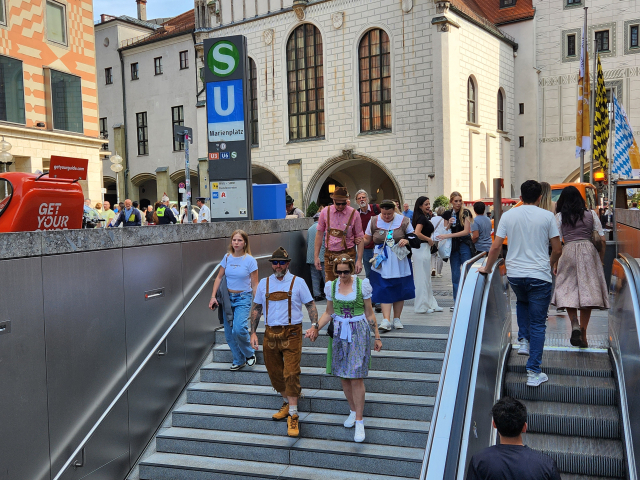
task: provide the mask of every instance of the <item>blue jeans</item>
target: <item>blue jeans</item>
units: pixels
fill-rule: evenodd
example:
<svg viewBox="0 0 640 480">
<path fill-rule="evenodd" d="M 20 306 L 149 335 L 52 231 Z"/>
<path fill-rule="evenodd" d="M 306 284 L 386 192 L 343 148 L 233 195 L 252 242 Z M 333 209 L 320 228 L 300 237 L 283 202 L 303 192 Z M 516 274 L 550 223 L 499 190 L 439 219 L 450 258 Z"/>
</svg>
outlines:
<svg viewBox="0 0 640 480">
<path fill-rule="evenodd" d="M 322 261 L 321 266 L 322 270 L 318 270 L 315 268 L 315 264 L 307 264 L 309 265 L 312 284 L 312 292 L 314 297 L 323 296 L 324 292 L 325 277 L 324 276 L 324 264 Z"/>
<path fill-rule="evenodd" d="M 373 248 L 371 249 L 364 249 L 363 254 L 363 264 L 366 278 L 369 278 L 371 270 L 371 265 L 370 261 L 373 257 L 374 250 Z"/>
<path fill-rule="evenodd" d="M 517 298 L 516 308 L 518 328 L 518 340 L 525 339 L 530 342 L 530 351 L 526 369 L 537 373 L 541 373 L 541 363 L 545 339 L 546 325 L 546 318 L 552 294 L 552 283 L 534 278 L 522 278 L 508 277 L 509 283 Z"/>
<path fill-rule="evenodd" d="M 233 355 L 233 364 L 238 365 L 244 364 L 246 360 L 254 355 L 254 350 L 250 347 L 249 319 L 252 297 L 252 292 L 232 293 L 230 291 L 229 295 L 234 316 L 232 328 L 227 321 L 225 314 L 224 317 L 224 328 L 225 338 Z"/>
<path fill-rule="evenodd" d="M 451 269 L 453 289 L 453 294 L 454 302 L 457 296 L 461 275 L 461 268 L 464 263 L 472 258 L 470 247 L 464 243 L 460 243 L 459 249 L 455 251 L 452 251 L 449 260 Z"/>
</svg>

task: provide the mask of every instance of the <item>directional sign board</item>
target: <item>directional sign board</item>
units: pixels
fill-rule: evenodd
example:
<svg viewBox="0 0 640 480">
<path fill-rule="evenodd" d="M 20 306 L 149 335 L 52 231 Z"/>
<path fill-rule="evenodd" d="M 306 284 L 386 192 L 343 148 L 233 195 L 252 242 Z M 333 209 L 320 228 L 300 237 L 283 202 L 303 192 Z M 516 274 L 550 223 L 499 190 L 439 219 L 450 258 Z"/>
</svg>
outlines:
<svg viewBox="0 0 640 480">
<path fill-rule="evenodd" d="M 211 190 L 211 205 L 212 221 L 227 219 L 252 219 L 251 198 L 251 171 L 249 121 L 248 83 L 247 79 L 248 61 L 245 36 L 238 35 L 204 40 L 204 48 L 206 63 L 204 77 L 207 103 L 206 107 L 209 169 L 209 178 L 222 185 L 233 181 L 233 206 L 228 208 L 230 200 L 225 203 L 225 207 L 214 205 L 215 200 L 222 201 L 213 198 L 214 190 Z M 244 199 L 240 200 L 237 195 L 244 195 Z M 239 182 L 244 185 L 240 189 Z"/>
</svg>

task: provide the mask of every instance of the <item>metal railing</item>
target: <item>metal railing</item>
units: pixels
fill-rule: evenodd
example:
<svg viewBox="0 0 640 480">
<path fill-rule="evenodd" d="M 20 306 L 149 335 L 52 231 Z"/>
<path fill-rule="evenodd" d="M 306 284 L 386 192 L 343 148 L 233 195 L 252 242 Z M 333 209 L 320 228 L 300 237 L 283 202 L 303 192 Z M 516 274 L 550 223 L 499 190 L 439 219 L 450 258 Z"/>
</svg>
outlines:
<svg viewBox="0 0 640 480">
<path fill-rule="evenodd" d="M 172 331 L 188 309 L 220 268 L 219 263 L 208 276 L 188 302 L 147 355 L 143 361 L 112 401 L 109 405 L 61 468 L 53 480 L 59 480 L 64 473 L 78 455 L 82 452 L 83 461 L 73 464 L 77 467 L 84 465 L 84 447 L 104 420 L 109 414 L 150 360 L 154 357 L 165 342 Z M 260 260 L 271 257 L 271 255 L 262 255 L 253 258 Z"/>
</svg>

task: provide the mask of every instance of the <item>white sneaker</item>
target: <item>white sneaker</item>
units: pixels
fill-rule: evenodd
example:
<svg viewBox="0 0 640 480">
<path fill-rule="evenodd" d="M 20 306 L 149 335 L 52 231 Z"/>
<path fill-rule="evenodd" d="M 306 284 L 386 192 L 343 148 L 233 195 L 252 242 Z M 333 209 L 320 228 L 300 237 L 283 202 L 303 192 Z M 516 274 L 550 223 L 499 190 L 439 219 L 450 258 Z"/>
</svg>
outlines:
<svg viewBox="0 0 640 480">
<path fill-rule="evenodd" d="M 520 345 L 520 346 L 518 350 L 518 355 L 524 355 L 528 356 L 529 354 L 529 343 L 526 339 L 522 339 L 519 341 Z"/>
<path fill-rule="evenodd" d="M 527 370 L 527 386 L 536 387 L 543 383 L 548 381 L 548 377 L 544 372 L 537 373 Z"/>
<path fill-rule="evenodd" d="M 427 309 L 426 313 L 429 314 L 434 313 L 435 310 L 433 309 Z"/>
<path fill-rule="evenodd" d="M 402 329 L 404 328 L 399 318 L 394 318 L 393 323 L 394 330 L 395 329 Z M 427 311 L 427 313 L 433 313 L 428 311 Z"/>
<path fill-rule="evenodd" d="M 365 439 L 365 433 L 364 424 L 362 423 L 356 423 L 355 428 L 356 426 L 355 430 L 354 441 L 358 443 L 363 442 Z"/>
<path fill-rule="evenodd" d="M 383 320 L 377 329 L 385 331 L 390 331 L 393 327 L 389 320 L 387 319 L 383 319 Z"/>
<path fill-rule="evenodd" d="M 432 310 L 435 312 L 442 312 L 445 310 L 441 307 L 436 307 Z"/>
<path fill-rule="evenodd" d="M 437 279 L 438 278 L 442 278 L 442 274 L 436 274 Z"/>
<path fill-rule="evenodd" d="M 350 414 L 343 424 L 345 428 L 350 428 L 354 427 L 356 420 L 356 412 L 351 411 Z"/>
</svg>

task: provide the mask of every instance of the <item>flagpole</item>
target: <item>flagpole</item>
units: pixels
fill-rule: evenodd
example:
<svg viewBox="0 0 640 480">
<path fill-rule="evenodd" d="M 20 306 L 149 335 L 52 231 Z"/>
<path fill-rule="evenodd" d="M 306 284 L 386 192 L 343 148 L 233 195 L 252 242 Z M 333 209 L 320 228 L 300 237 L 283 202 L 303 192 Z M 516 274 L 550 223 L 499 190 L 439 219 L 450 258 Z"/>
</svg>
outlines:
<svg viewBox="0 0 640 480">
<path fill-rule="evenodd" d="M 582 38 L 582 43 L 581 48 L 582 52 L 585 52 L 585 44 L 587 44 L 587 37 L 586 33 L 587 29 L 587 13 L 588 7 L 583 7 L 585 13 L 584 24 L 584 28 Z M 580 149 L 580 159 L 579 182 L 584 182 L 584 168 L 585 154 L 584 149 Z M 584 78 L 583 80 L 583 97 L 584 95 Z M 586 59 L 588 62 L 588 55 L 586 55 Z M 579 141 L 582 142 L 582 139 Z"/>
<path fill-rule="evenodd" d="M 613 111 L 614 110 L 613 99 L 614 92 L 612 90 L 612 101 L 608 103 L 609 107 L 608 111 L 609 119 L 609 137 L 608 162 L 608 174 L 607 178 L 609 207 L 610 211 L 613 211 L 612 202 L 612 181 L 611 177 L 613 157 L 614 154 L 613 149 L 613 137 L 615 134 L 615 127 L 612 132 L 613 118 L 614 118 Z"/>
<path fill-rule="evenodd" d="M 597 79 L 598 75 L 597 68 L 597 58 L 598 50 L 597 41 L 594 37 L 594 61 L 593 65 L 595 70 L 593 77 L 593 87 L 592 94 L 590 98 L 590 102 L 591 108 L 590 112 L 591 128 L 591 158 L 589 170 L 589 183 L 593 183 L 594 159 L 594 140 L 595 124 L 594 126 L 595 118 L 595 107 L 597 87 Z"/>
</svg>

